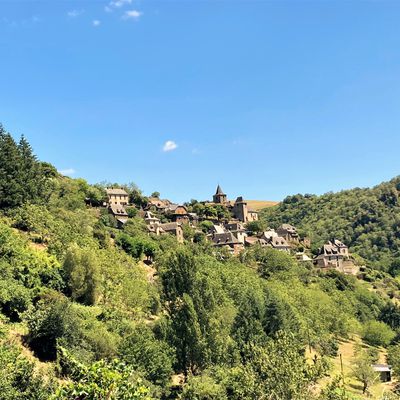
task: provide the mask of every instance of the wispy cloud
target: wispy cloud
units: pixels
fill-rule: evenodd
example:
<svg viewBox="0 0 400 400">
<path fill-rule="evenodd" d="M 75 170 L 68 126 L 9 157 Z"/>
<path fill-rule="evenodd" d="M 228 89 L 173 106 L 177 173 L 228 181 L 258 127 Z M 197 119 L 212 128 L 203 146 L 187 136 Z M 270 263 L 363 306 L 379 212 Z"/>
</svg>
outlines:
<svg viewBox="0 0 400 400">
<path fill-rule="evenodd" d="M 58 170 L 59 173 L 63 175 L 69 176 L 75 174 L 76 170 L 72 168 L 68 168 L 66 169 Z"/>
<path fill-rule="evenodd" d="M 99 20 L 94 20 L 93 19 L 92 24 L 94 27 L 98 27 L 101 23 L 101 21 Z"/>
<path fill-rule="evenodd" d="M 84 10 L 80 10 L 75 9 L 71 10 L 67 12 L 67 16 L 71 18 L 75 18 L 79 16 L 84 13 Z"/>
<path fill-rule="evenodd" d="M 108 12 L 112 12 L 114 8 L 115 9 L 121 8 L 132 3 L 132 0 L 111 0 L 105 7 L 105 11 Z"/>
<path fill-rule="evenodd" d="M 163 146 L 163 152 L 169 152 L 175 150 L 178 146 L 174 141 L 168 140 L 168 142 L 167 140 Z"/>
<path fill-rule="evenodd" d="M 143 13 L 137 10 L 128 10 L 127 12 L 126 10 L 122 17 L 123 19 L 128 20 L 128 19 L 137 20 L 143 15 Z"/>
</svg>

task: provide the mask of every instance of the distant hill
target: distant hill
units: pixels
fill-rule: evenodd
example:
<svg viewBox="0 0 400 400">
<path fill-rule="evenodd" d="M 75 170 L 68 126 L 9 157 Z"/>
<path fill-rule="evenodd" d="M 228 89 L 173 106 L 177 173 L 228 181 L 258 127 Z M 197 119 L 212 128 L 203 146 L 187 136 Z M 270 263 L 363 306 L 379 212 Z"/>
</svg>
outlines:
<svg viewBox="0 0 400 400">
<path fill-rule="evenodd" d="M 387 269 L 394 260 L 400 257 L 400 176 L 372 188 L 357 188 L 336 193 L 328 193 L 321 196 L 299 194 L 287 197 L 275 207 L 264 208 L 259 215 L 272 227 L 276 227 L 282 223 L 291 223 L 311 237 L 314 247 L 319 246 L 328 239 L 335 237 L 342 240 L 350 246 L 351 250 L 368 260 L 375 267 L 381 269 Z"/>
<path fill-rule="evenodd" d="M 265 208 L 269 208 L 270 207 L 275 206 L 280 203 L 275 201 L 271 201 L 255 200 L 246 200 L 249 207 L 249 208 L 259 211 Z"/>
</svg>

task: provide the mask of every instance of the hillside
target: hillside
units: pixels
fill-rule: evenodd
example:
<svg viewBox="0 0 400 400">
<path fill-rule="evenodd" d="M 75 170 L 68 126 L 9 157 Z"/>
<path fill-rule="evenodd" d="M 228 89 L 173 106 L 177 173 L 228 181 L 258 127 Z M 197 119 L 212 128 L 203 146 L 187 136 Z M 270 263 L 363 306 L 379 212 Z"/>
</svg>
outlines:
<svg viewBox="0 0 400 400">
<path fill-rule="evenodd" d="M 296 195 L 287 197 L 277 206 L 263 210 L 261 216 L 272 228 L 284 223 L 291 223 L 312 239 L 314 248 L 318 247 L 329 239 L 336 237 L 348 244 L 351 250 L 367 260 L 369 265 L 379 269 L 387 270 L 394 261 L 400 257 L 400 176 L 388 182 L 383 183 L 372 188 L 346 190 L 338 193 L 328 193 L 322 196 L 308 195 Z"/>
<path fill-rule="evenodd" d="M 291 254 L 266 247 L 256 246 L 247 247 L 237 255 L 211 245 L 197 227 L 185 224 L 182 243 L 171 234 L 157 235 L 146 228 L 143 206 L 147 199 L 137 187 L 124 185 L 115 196 L 126 195 L 130 204 L 122 224 L 103 204 L 108 189 L 100 185 L 90 185 L 82 179 L 70 179 L 59 174 L 52 165 L 37 160 L 27 140 L 16 141 L 0 127 L 0 396 L 3 400 L 156 400 L 253 400 L 258 399 L 285 400 L 343 400 L 373 398 L 397 399 L 396 385 L 381 384 L 371 366 L 379 360 L 385 363 L 387 353 L 396 379 L 400 374 L 400 306 L 400 282 L 384 272 L 373 274 L 370 282 L 332 270 L 321 273 L 309 263 L 300 263 Z M 307 210 L 304 198 L 297 209 L 294 201 L 284 202 L 262 213 L 273 223 L 277 223 L 285 205 L 293 215 L 294 223 L 301 223 L 297 210 Z M 389 189 L 376 189 L 388 204 L 379 208 L 382 215 L 397 207 L 397 198 L 385 196 Z M 346 350 L 344 377 L 338 369 L 338 355 Z M 346 202 L 348 215 L 358 204 Z M 370 196 L 370 190 L 363 190 L 363 204 Z M 391 250 L 377 249 L 392 258 Z M 341 224 L 349 229 L 342 216 Z M 371 203 L 381 205 L 382 199 Z"/>
<path fill-rule="evenodd" d="M 275 201 L 251 200 L 246 200 L 248 205 L 250 209 L 252 209 L 256 211 L 259 211 L 265 208 L 276 206 L 279 203 Z"/>
</svg>

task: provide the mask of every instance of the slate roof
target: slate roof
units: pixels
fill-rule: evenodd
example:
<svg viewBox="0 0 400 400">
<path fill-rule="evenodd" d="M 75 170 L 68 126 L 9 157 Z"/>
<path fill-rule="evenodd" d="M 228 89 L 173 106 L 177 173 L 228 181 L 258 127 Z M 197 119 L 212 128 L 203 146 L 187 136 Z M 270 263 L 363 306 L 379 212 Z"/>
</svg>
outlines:
<svg viewBox="0 0 400 400">
<path fill-rule="evenodd" d="M 214 244 L 218 246 L 219 245 L 241 244 L 231 232 L 226 232 L 224 233 L 217 233 L 212 235 L 211 239 Z"/>
<path fill-rule="evenodd" d="M 161 227 L 165 232 L 174 231 L 180 227 L 181 225 L 179 223 L 175 222 L 170 222 L 172 223 L 168 223 L 160 224 L 159 227 Z"/>
<path fill-rule="evenodd" d="M 284 238 L 279 236 L 274 236 L 276 237 L 271 237 L 270 242 L 270 243 L 272 246 L 273 247 L 290 247 L 287 242 Z"/>
<path fill-rule="evenodd" d="M 120 188 L 107 188 L 106 191 L 107 195 L 121 195 L 128 196 L 128 194 L 124 189 Z"/>
<path fill-rule="evenodd" d="M 383 364 L 373 364 L 371 365 L 374 370 L 374 371 L 379 372 L 390 372 L 392 370 L 392 366 L 391 365 Z"/>
<path fill-rule="evenodd" d="M 224 195 L 224 194 L 219 184 L 218 185 L 216 191 L 216 193 L 214 194 L 219 195 Z"/>
<path fill-rule="evenodd" d="M 118 205 L 110 205 L 110 208 L 112 212 L 114 215 L 123 216 L 128 216 L 127 212 L 126 211 L 122 206 Z"/>
</svg>

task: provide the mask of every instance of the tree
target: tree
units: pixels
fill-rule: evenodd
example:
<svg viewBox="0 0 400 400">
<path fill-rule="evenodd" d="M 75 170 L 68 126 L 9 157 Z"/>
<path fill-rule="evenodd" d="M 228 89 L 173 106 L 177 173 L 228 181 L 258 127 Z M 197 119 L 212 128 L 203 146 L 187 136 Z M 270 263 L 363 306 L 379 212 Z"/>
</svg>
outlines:
<svg viewBox="0 0 400 400">
<path fill-rule="evenodd" d="M 65 279 L 69 293 L 73 299 L 87 305 L 91 305 L 95 304 L 99 285 L 99 270 L 98 261 L 92 251 L 88 249 L 81 249 L 76 246 L 72 246 L 68 251 L 64 261 L 63 268 Z"/>
<path fill-rule="evenodd" d="M 362 336 L 365 341 L 371 345 L 376 346 L 387 346 L 392 340 L 395 336 L 395 334 L 390 328 L 390 327 L 383 322 L 373 320 L 366 323 L 364 327 Z"/>
<path fill-rule="evenodd" d="M 392 365 L 393 371 L 393 373 L 396 378 L 400 377 L 400 343 L 398 343 L 388 348 L 388 360 L 387 360 L 390 365 Z"/>
<path fill-rule="evenodd" d="M 140 378 L 137 377 L 133 368 L 118 360 L 107 363 L 104 359 L 88 366 L 79 363 L 70 355 L 66 349 L 59 347 L 59 361 L 63 374 L 73 379 L 72 381 L 61 385 L 54 396 L 49 398 L 52 400 L 71 400 L 69 399 L 84 400 L 104 399 L 111 400 L 152 400 L 150 393 L 150 389 L 143 384 Z"/>
<path fill-rule="evenodd" d="M 161 267 L 161 274 L 164 296 L 167 301 L 171 303 L 175 302 L 177 299 L 182 297 L 184 293 L 192 294 L 195 286 L 195 279 L 197 268 L 195 257 L 186 249 L 178 249 L 167 256 L 163 261 Z"/>
<path fill-rule="evenodd" d="M 261 220 L 256 221 L 248 222 L 246 225 L 247 230 L 253 233 L 259 233 L 265 231 L 266 226 L 264 222 Z"/>
<path fill-rule="evenodd" d="M 42 201 L 42 195 L 45 189 L 45 185 L 46 177 L 42 171 L 41 164 L 37 160 L 28 141 L 23 136 L 18 144 L 15 141 L 10 134 L 5 132 L 4 128 L 0 124 L 0 208 L 14 208 L 26 202 L 37 202 Z"/>
<path fill-rule="evenodd" d="M 371 365 L 371 359 L 365 354 L 360 354 L 356 359 L 353 366 L 353 376 L 362 383 L 363 387 L 362 391 L 364 395 L 369 387 L 374 383 L 377 378 L 377 374 L 373 369 Z"/>
<path fill-rule="evenodd" d="M 152 193 L 151 196 L 152 197 L 156 198 L 160 198 L 160 192 L 156 191 Z"/>
<path fill-rule="evenodd" d="M 145 325 L 135 327 L 127 336 L 126 335 L 123 339 L 119 349 L 119 355 L 124 362 L 144 372 L 144 377 L 154 383 L 162 386 L 166 386 L 172 374 L 172 364 L 174 361 L 173 350 L 164 342 L 156 339 L 152 331 Z"/>
<path fill-rule="evenodd" d="M 28 343 L 37 356 L 42 360 L 55 360 L 57 353 L 57 343 L 62 339 L 64 346 L 79 342 L 79 322 L 71 307 L 71 304 L 68 299 L 58 294 L 51 293 L 40 300 L 36 307 L 35 311 L 28 316 L 28 326 L 29 330 L 28 339 Z"/>
<path fill-rule="evenodd" d="M 267 248 L 265 249 L 263 248 L 257 258 L 259 265 L 259 271 L 262 277 L 267 278 L 276 273 L 281 272 L 290 271 L 296 267 L 296 263 L 294 259 L 289 255 L 281 251 L 273 249 Z"/>
<path fill-rule="evenodd" d="M 188 294 L 184 293 L 181 300 L 175 303 L 174 308 L 171 314 L 172 320 L 172 341 L 176 348 L 177 362 L 178 367 L 184 374 L 187 378 L 189 372 L 196 373 L 199 367 L 201 367 L 204 359 L 202 355 L 203 347 L 203 343 L 200 326 L 197 314 L 193 304 L 193 300 Z"/>
<path fill-rule="evenodd" d="M 274 338 L 267 341 L 264 346 L 254 346 L 253 351 L 251 365 L 257 375 L 257 380 L 261 386 L 265 398 L 273 400 L 292 400 L 290 399 L 306 400 L 311 397 L 309 390 L 310 383 L 315 380 L 316 368 L 308 365 L 304 355 L 304 351 L 302 343 L 292 334 L 284 332 L 278 332 Z"/>
</svg>

